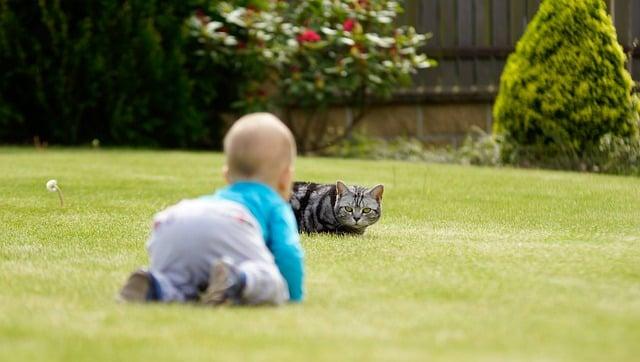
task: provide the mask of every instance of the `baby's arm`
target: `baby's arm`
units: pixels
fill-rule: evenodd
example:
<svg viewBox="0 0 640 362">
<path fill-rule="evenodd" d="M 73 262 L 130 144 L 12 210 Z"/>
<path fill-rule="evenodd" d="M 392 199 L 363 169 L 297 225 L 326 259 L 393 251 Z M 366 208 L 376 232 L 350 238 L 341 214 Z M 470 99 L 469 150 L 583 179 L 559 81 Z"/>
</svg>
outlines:
<svg viewBox="0 0 640 362">
<path fill-rule="evenodd" d="M 296 222 L 292 211 L 288 204 L 284 204 L 283 206 L 273 212 L 271 217 L 269 239 L 267 244 L 274 257 L 275 262 L 283 277 L 286 281 L 289 289 L 290 301 L 298 302 L 302 301 L 304 294 L 304 268 L 303 251 L 300 245 Z"/>
</svg>

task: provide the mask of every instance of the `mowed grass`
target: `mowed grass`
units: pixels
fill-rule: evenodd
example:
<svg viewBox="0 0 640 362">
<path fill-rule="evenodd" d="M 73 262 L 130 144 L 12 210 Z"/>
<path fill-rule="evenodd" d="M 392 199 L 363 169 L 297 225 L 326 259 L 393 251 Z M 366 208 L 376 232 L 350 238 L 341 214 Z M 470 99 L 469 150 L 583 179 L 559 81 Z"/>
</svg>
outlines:
<svg viewBox="0 0 640 362">
<path fill-rule="evenodd" d="M 223 160 L 219 153 L 87 150 L 34 150 L 0 148 L 0 361 L 36 361 L 315 360 L 322 361 L 359 360 L 585 361 L 637 361 L 640 355 L 640 179 L 587 174 L 389 162 L 302 158 L 297 165 L 297 179 L 330 182 L 337 180 L 368 185 L 385 183 L 383 219 L 362 237 L 302 236 L 306 256 L 306 302 L 281 308 L 232 308 L 212 309 L 183 305 L 122 305 L 114 302 L 115 293 L 132 270 L 148 262 L 144 247 L 152 214 L 182 199 L 209 193 L 223 184 L 219 173 Z M 46 180 L 56 178 L 65 193 L 66 207 L 60 208 L 57 196 L 44 188 Z"/>
</svg>

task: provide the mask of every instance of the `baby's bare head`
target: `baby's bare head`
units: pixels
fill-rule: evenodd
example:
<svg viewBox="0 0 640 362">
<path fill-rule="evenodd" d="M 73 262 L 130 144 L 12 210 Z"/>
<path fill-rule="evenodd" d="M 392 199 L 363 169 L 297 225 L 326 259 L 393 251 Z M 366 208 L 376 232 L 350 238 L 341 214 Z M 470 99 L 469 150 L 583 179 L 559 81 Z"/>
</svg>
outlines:
<svg viewBox="0 0 640 362">
<path fill-rule="evenodd" d="M 283 172 L 288 172 L 293 165 L 296 155 L 295 141 L 289 129 L 276 117 L 269 113 L 254 113 L 242 117 L 236 121 L 226 135 L 224 141 L 224 150 L 226 157 L 227 176 L 231 182 L 247 179 L 261 181 L 272 185 L 277 183 Z"/>
</svg>

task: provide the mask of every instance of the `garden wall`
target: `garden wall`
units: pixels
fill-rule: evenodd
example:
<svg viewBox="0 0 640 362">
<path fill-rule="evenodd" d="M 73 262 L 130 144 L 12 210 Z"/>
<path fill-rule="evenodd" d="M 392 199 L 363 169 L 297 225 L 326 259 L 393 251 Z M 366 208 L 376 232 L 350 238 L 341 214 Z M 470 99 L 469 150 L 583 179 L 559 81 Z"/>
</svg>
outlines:
<svg viewBox="0 0 640 362">
<path fill-rule="evenodd" d="M 439 102 L 406 104 L 391 104 L 374 106 L 354 130 L 370 136 L 390 139 L 396 137 L 414 137 L 421 140 L 427 144 L 440 145 L 459 145 L 469 130 L 475 126 L 487 131 L 491 131 L 491 114 L 492 102 L 468 101 L 459 103 L 451 101 L 445 102 Z M 335 126 L 347 127 L 351 121 L 354 112 L 346 107 L 337 107 L 331 113 Z"/>
</svg>

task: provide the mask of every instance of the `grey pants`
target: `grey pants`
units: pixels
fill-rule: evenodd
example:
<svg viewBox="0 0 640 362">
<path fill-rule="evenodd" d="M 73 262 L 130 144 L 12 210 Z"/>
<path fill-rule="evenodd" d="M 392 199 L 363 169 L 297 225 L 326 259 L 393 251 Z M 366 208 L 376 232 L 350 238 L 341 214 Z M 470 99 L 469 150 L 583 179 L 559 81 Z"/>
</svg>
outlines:
<svg viewBox="0 0 640 362">
<path fill-rule="evenodd" d="M 161 301 L 183 301 L 195 299 L 204 286 L 208 284 L 211 265 L 217 260 L 224 257 L 231 261 L 246 277 L 246 284 L 241 301 L 246 304 L 281 304 L 289 299 L 288 287 L 274 262 L 273 256 L 266 246 L 262 235 L 260 226 L 251 213 L 242 205 L 229 201 L 205 201 L 196 199 L 183 201 L 160 212 L 154 218 L 154 229 L 147 245 L 150 258 L 150 271 L 161 288 Z"/>
</svg>

